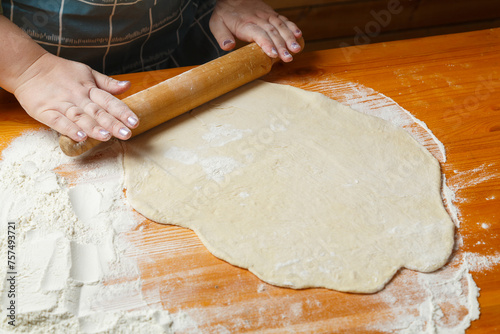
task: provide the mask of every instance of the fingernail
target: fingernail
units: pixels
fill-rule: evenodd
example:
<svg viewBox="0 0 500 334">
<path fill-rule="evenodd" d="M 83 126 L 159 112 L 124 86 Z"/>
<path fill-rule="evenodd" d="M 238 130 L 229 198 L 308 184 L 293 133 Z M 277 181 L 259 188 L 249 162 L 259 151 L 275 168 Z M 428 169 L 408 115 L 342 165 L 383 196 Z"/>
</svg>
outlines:
<svg viewBox="0 0 500 334">
<path fill-rule="evenodd" d="M 129 81 L 118 81 L 118 85 L 123 86 L 124 86 L 128 85 Z"/>
<path fill-rule="evenodd" d="M 132 116 L 130 116 L 130 118 L 129 116 L 127 120 L 129 124 L 129 125 L 134 126 L 138 123 L 138 119 L 136 117 Z"/>
<path fill-rule="evenodd" d="M 283 54 L 285 57 L 292 57 L 290 53 L 288 51 L 284 51 Z"/>
<path fill-rule="evenodd" d="M 110 134 L 110 132 L 106 130 L 102 129 L 100 129 L 99 132 L 103 137 L 108 137 Z"/>
<path fill-rule="evenodd" d="M 302 33 L 300 29 L 298 29 L 294 32 L 297 34 L 301 34 Z"/>
<path fill-rule="evenodd" d="M 235 42 L 232 40 L 226 40 L 223 42 L 223 46 L 226 46 L 233 43 Z"/>
<path fill-rule="evenodd" d="M 78 137 L 80 138 L 84 138 L 86 137 L 86 133 L 82 131 L 78 131 L 77 134 Z"/>
<path fill-rule="evenodd" d="M 125 137 L 129 135 L 132 132 L 127 128 L 122 128 L 119 130 L 119 134 Z"/>
<path fill-rule="evenodd" d="M 274 55 L 278 55 L 277 49 L 273 47 L 271 51 L 272 54 Z"/>
<path fill-rule="evenodd" d="M 299 50 L 300 49 L 300 45 L 298 43 L 294 42 L 291 44 L 291 48 L 295 50 Z"/>
</svg>

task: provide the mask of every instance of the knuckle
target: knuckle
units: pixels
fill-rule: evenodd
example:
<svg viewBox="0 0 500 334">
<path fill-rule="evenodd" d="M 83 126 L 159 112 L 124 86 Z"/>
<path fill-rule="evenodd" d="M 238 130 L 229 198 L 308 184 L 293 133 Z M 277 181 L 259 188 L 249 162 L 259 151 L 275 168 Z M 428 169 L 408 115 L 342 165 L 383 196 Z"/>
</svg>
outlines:
<svg viewBox="0 0 500 334">
<path fill-rule="evenodd" d="M 113 107 L 112 106 L 115 101 L 115 97 L 110 94 L 104 94 L 103 99 L 103 106 L 105 106 L 107 108 Z"/>
<path fill-rule="evenodd" d="M 286 26 L 286 25 L 282 20 L 278 19 L 272 24 L 276 27 L 279 28 L 285 28 Z"/>
<path fill-rule="evenodd" d="M 270 11 L 266 9 L 258 9 L 255 11 L 255 15 L 260 18 L 263 19 L 268 19 L 274 16 L 277 16 L 277 13 L 271 10 L 272 11 Z"/>
<path fill-rule="evenodd" d="M 75 127 L 74 123 L 70 121 L 61 114 L 59 113 L 51 113 L 49 123 L 48 125 L 57 131 L 63 134 L 67 134 L 71 133 L 74 129 Z"/>
<path fill-rule="evenodd" d="M 89 95 L 90 95 L 90 91 L 96 88 L 96 84 L 94 80 L 90 79 L 86 79 L 81 82 L 81 84 L 82 86 L 89 91 Z"/>
<path fill-rule="evenodd" d="M 110 120 L 110 122 L 105 125 L 102 125 L 105 129 L 109 131 L 114 135 L 116 135 L 118 132 L 123 126 L 118 120 L 114 119 L 115 120 Z"/>
<path fill-rule="evenodd" d="M 99 108 L 96 112 L 95 116 L 95 120 L 96 120 L 98 124 L 107 129 L 114 127 L 117 120 L 113 117 L 105 110 L 101 108 Z"/>
<path fill-rule="evenodd" d="M 87 81 L 83 81 L 82 80 L 81 85 L 86 89 L 92 90 L 94 88 L 95 84 L 94 82 L 90 80 L 85 80 Z"/>
<path fill-rule="evenodd" d="M 104 99 L 103 103 L 103 107 L 111 114 L 112 114 L 117 117 L 119 117 L 125 114 L 128 108 L 127 108 L 125 104 L 112 95 L 111 94 L 107 94 Z"/>
<path fill-rule="evenodd" d="M 244 23 L 241 27 L 241 30 L 256 31 L 258 31 L 259 28 L 258 25 L 252 22 L 246 22 L 248 23 Z"/>
<path fill-rule="evenodd" d="M 271 24 L 266 24 L 264 27 L 265 30 L 270 34 L 275 35 L 277 34 L 277 30 L 275 26 Z"/>
<path fill-rule="evenodd" d="M 65 113 L 68 118 L 71 119 L 75 120 L 80 119 L 83 113 L 83 110 L 75 106 L 72 106 L 68 108 Z"/>
<path fill-rule="evenodd" d="M 122 121 L 121 120 L 125 121 L 131 114 L 127 106 L 120 103 L 119 104 L 119 100 L 113 107 L 112 109 L 108 110 L 109 116 L 118 122 Z"/>
<path fill-rule="evenodd" d="M 58 113 L 54 113 L 56 114 L 49 115 L 49 125 L 56 128 L 64 128 L 64 119 L 62 115 Z"/>
<path fill-rule="evenodd" d="M 88 103 L 84 108 L 85 113 L 94 118 L 97 118 L 99 111 L 100 108 L 94 103 Z"/>
<path fill-rule="evenodd" d="M 279 15 L 275 13 L 276 14 L 270 15 L 268 17 L 268 21 L 272 23 L 273 24 L 278 24 L 278 21 L 282 21 L 279 19 Z"/>
<path fill-rule="evenodd" d="M 108 114 L 104 109 L 100 108 L 96 108 L 96 109 L 93 114 L 93 117 L 100 122 L 105 120 L 107 118 Z"/>
<path fill-rule="evenodd" d="M 127 105 L 122 102 L 118 100 L 115 99 L 110 103 L 118 119 L 119 118 L 128 117 L 130 113 L 130 110 Z"/>
</svg>

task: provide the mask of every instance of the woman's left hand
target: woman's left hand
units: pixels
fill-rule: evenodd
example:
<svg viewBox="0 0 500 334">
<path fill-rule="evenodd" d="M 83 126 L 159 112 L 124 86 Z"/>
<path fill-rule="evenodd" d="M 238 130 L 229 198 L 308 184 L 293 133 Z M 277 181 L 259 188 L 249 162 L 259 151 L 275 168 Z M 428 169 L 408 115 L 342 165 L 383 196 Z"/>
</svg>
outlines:
<svg viewBox="0 0 500 334">
<path fill-rule="evenodd" d="M 297 41 L 303 34 L 296 25 L 285 17 L 277 13 L 269 6 L 260 0 L 218 0 L 215 8 L 210 20 L 210 28 L 222 49 L 228 51 L 235 47 L 235 37 L 243 41 L 250 42 L 256 42 L 263 50 L 268 55 L 273 58 L 279 57 L 285 62 L 289 62 L 293 60 L 292 54 L 301 51 L 301 47 Z"/>
</svg>

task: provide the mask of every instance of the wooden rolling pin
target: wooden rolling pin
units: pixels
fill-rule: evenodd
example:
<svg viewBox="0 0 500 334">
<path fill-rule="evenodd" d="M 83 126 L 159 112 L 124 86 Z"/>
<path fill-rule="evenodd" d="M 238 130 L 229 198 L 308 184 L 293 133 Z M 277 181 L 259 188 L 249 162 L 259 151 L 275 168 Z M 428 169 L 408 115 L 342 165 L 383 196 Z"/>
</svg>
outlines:
<svg viewBox="0 0 500 334">
<path fill-rule="evenodd" d="M 123 100 L 140 119 L 140 125 L 135 129 L 131 129 L 133 137 L 169 120 L 241 86 L 270 72 L 272 66 L 280 58 L 269 58 L 255 42 L 248 45 L 205 64 L 190 70 L 128 97 Z M 77 142 L 66 136 L 61 136 L 59 142 L 61 150 L 68 156 L 77 156 L 102 143 L 98 140 L 89 138 L 82 142 Z M 298 41 L 303 49 L 304 43 L 302 38 Z"/>
</svg>

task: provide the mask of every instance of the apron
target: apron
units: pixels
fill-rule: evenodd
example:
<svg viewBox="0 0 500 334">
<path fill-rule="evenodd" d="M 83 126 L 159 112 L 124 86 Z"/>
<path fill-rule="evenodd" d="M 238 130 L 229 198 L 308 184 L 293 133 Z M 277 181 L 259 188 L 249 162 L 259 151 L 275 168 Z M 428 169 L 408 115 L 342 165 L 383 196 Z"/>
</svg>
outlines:
<svg viewBox="0 0 500 334">
<path fill-rule="evenodd" d="M 29 0 L 2 0 L 3 15 L 20 27 L 33 39 L 49 52 L 60 57 L 85 63 L 99 72 L 111 75 L 200 64 L 216 58 L 224 53 L 219 47 L 215 39 L 208 28 L 208 23 L 215 4 L 215 0 L 45 0 L 41 1 Z"/>
</svg>

